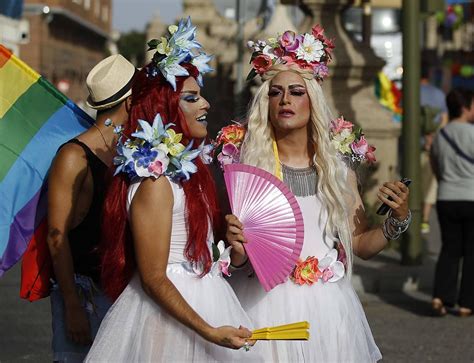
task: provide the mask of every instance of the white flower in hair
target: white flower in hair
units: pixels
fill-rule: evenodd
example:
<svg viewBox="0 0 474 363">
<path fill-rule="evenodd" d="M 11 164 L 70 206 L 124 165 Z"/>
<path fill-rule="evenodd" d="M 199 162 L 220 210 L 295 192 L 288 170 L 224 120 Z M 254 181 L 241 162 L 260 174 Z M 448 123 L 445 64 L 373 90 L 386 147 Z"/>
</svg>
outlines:
<svg viewBox="0 0 474 363">
<path fill-rule="evenodd" d="M 189 74 L 185 68 L 180 65 L 189 54 L 183 53 L 180 55 L 171 55 L 165 58 L 160 62 L 159 61 L 158 66 L 166 80 L 172 85 L 174 91 L 176 91 L 176 76 L 188 76 Z"/>
<path fill-rule="evenodd" d="M 312 34 L 305 34 L 302 42 L 296 52 L 297 59 L 302 59 L 308 62 L 320 62 L 321 58 L 325 53 L 323 43 L 319 40 L 315 38 Z"/>
<path fill-rule="evenodd" d="M 191 64 L 195 66 L 197 69 L 199 73 L 197 80 L 197 82 L 201 88 L 203 86 L 202 77 L 203 74 L 210 72 L 214 70 L 206 63 L 209 62 L 212 58 L 212 56 L 210 56 L 204 53 L 200 53 L 200 54 L 192 59 Z"/>
</svg>

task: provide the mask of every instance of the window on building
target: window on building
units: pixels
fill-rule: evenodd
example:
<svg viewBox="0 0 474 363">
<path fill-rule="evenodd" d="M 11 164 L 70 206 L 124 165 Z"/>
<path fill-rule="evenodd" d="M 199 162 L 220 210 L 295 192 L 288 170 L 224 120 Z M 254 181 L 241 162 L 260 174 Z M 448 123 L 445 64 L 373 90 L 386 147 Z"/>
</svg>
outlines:
<svg viewBox="0 0 474 363">
<path fill-rule="evenodd" d="M 96 0 L 95 2 L 94 13 L 97 18 L 100 18 L 100 13 L 101 7 L 100 0 Z"/>
<path fill-rule="evenodd" d="M 82 1 L 83 0 L 72 0 L 73 3 L 81 5 Z"/>
<path fill-rule="evenodd" d="M 103 22 L 107 22 L 109 19 L 109 9 L 107 5 L 104 5 L 102 9 L 102 20 Z"/>
<path fill-rule="evenodd" d="M 91 6 L 91 0 L 84 0 L 84 8 L 87 10 L 89 10 Z"/>
</svg>

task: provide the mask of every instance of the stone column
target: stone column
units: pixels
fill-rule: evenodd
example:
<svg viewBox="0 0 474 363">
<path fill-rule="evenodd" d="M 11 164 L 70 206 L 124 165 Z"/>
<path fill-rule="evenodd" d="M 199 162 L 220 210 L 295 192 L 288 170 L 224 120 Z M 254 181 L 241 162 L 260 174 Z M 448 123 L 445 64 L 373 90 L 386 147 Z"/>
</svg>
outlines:
<svg viewBox="0 0 474 363">
<path fill-rule="evenodd" d="M 335 46 L 334 57 L 330 67 L 330 76 L 323 82 L 323 88 L 327 99 L 336 115 L 342 114 L 346 119 L 354 122 L 362 127 L 370 143 L 375 145 L 377 149 L 376 154 L 378 161 L 374 170 L 362 170 L 361 180 L 365 195 L 365 199 L 370 205 L 377 204 L 376 194 L 380 183 L 397 178 L 398 154 L 398 138 L 400 134 L 400 125 L 392 122 L 392 114 L 380 105 L 374 94 L 374 83 L 377 73 L 382 69 L 384 62 L 374 54 L 371 48 L 353 40 L 343 27 L 341 13 L 350 2 L 346 0 L 302 0 L 301 8 L 307 15 L 299 27 L 299 32 L 310 32 L 312 25 L 320 23 L 325 29 L 326 35 L 335 39 Z M 290 4 L 290 0 L 282 2 Z"/>
</svg>

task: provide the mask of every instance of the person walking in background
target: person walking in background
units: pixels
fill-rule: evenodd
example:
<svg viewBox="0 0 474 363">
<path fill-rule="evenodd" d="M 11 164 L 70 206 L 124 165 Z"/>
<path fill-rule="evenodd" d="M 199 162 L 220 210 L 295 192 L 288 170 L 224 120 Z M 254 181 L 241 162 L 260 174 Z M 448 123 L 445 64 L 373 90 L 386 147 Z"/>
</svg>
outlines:
<svg viewBox="0 0 474 363">
<path fill-rule="evenodd" d="M 100 238 L 101 213 L 105 189 L 105 177 L 108 166 L 112 166 L 112 161 L 115 151 L 114 145 L 117 137 L 111 128 L 105 127 L 108 119 L 118 126 L 127 122 L 131 91 L 131 83 L 136 71 L 135 67 L 121 55 L 113 55 L 103 60 L 90 71 L 86 81 L 90 95 L 87 102 L 89 106 L 97 111 L 96 123 L 84 133 L 69 141 L 60 148 L 51 167 L 48 183 L 48 234 L 47 239 L 56 278 L 50 293 L 52 314 L 53 340 L 53 360 L 61 362 L 82 362 L 87 354 L 101 321 L 111 304 L 99 288 L 100 261 L 97 249 Z"/>
<path fill-rule="evenodd" d="M 423 62 L 421 66 L 420 95 L 420 105 L 422 108 L 422 115 L 430 120 L 425 119 L 425 126 L 422 131 L 423 137 L 421 159 L 423 192 L 424 190 L 421 232 L 427 234 L 430 230 L 429 219 L 432 207 L 436 202 L 437 182 L 431 168 L 429 155 L 432 142 L 437 130 L 447 124 L 448 120 L 446 101 L 444 92 L 430 83 L 429 76 L 429 63 Z"/>
<path fill-rule="evenodd" d="M 450 122 L 436 135 L 431 149 L 432 167 L 439 184 L 437 199 L 437 208 L 442 240 L 442 249 L 436 267 L 432 308 L 435 315 L 444 316 L 447 312 L 446 307 L 454 307 L 457 302 L 459 306 L 458 313 L 461 317 L 471 315 L 474 308 L 474 124 L 474 94 L 470 91 L 459 89 L 454 89 L 447 95 L 447 104 Z M 462 259 L 462 273 L 460 289 L 458 295 L 458 281 L 459 265 Z"/>
</svg>

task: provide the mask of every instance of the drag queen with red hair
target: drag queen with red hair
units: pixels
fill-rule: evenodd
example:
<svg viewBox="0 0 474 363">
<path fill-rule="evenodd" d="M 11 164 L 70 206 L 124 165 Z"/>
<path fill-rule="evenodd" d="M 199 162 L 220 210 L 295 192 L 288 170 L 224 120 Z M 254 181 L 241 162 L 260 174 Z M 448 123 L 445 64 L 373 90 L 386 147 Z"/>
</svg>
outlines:
<svg viewBox="0 0 474 363">
<path fill-rule="evenodd" d="M 131 362 L 207 362 L 258 361 L 257 349 L 248 352 L 250 331 L 239 324 L 250 326 L 250 322 L 232 290 L 223 277 L 230 262 L 229 251 L 220 244 L 213 250 L 213 227 L 217 226 L 219 217 L 214 183 L 207 166 L 210 148 L 201 141 L 207 139 L 206 116 L 209 104 L 200 94 L 201 75 L 210 70 L 206 63 L 211 58 L 198 51 L 201 46 L 194 40 L 195 30 L 189 19 L 169 28 L 170 39 L 149 42 L 149 47 L 158 49 L 152 62 L 138 73 L 133 88 L 130 120 L 125 129 L 115 127 L 120 136 L 115 162 L 117 169 L 105 202 L 102 276 L 104 289 L 115 301 L 102 323 L 86 361 Z"/>
</svg>

